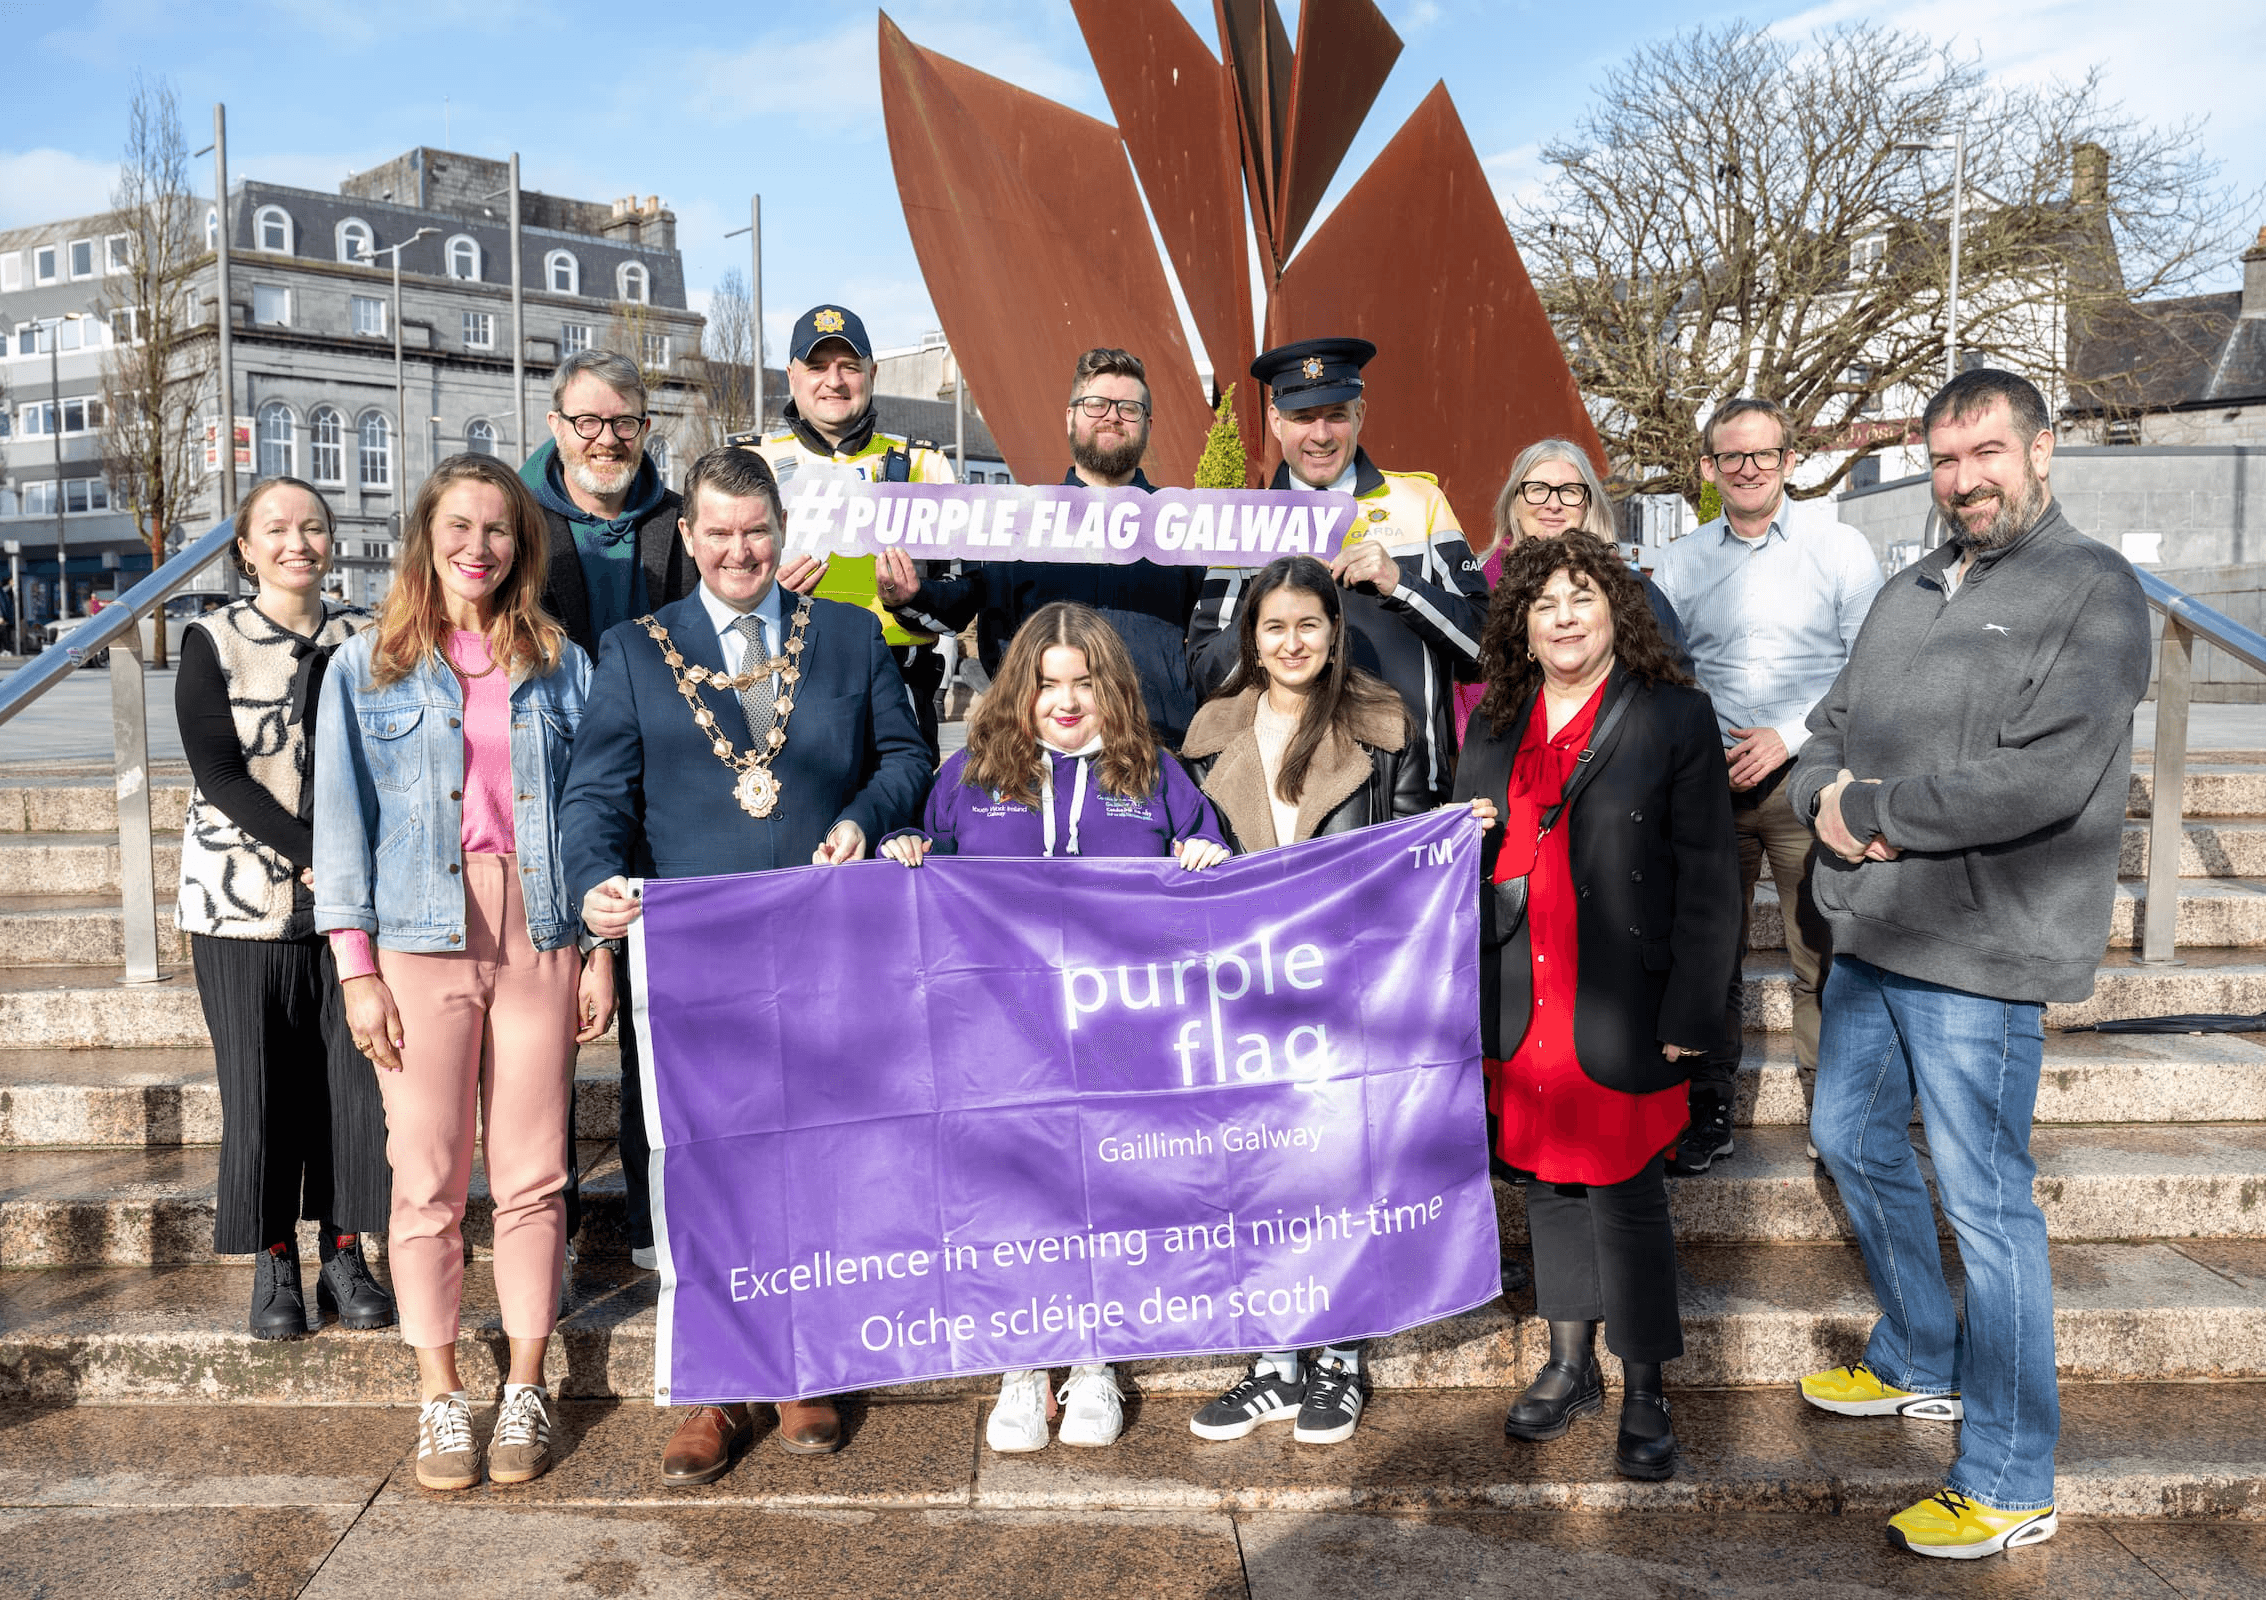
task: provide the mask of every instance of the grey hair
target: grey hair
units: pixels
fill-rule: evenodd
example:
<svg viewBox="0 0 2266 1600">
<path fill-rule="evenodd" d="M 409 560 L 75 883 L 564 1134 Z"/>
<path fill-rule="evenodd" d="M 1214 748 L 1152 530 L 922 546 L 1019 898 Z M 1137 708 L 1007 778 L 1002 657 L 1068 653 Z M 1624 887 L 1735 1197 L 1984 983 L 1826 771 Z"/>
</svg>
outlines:
<svg viewBox="0 0 2266 1600">
<path fill-rule="evenodd" d="M 2041 392 L 2031 382 L 2007 370 L 1983 367 L 1961 372 L 1936 392 L 1924 409 L 1921 421 L 1924 438 L 1944 420 L 1958 422 L 1969 421 L 1988 408 L 1994 400 L 2004 399 L 2008 406 L 2011 426 L 2019 439 L 2026 443 L 2051 426 L 2047 405 Z"/>
<path fill-rule="evenodd" d="M 626 357 L 610 350 L 593 348 L 580 351 L 563 359 L 555 370 L 552 385 L 552 411 L 563 413 L 563 395 L 575 378 L 585 375 L 593 377 L 631 402 L 638 413 L 643 414 L 647 409 L 648 391 L 637 365 Z"/>
<path fill-rule="evenodd" d="M 1516 458 L 1494 506 L 1494 535 L 1497 545 L 1505 548 L 1516 539 L 1515 505 L 1518 486 L 1536 466 L 1553 460 L 1575 466 L 1590 495 L 1579 529 L 1612 544 L 1618 540 L 1619 532 L 1608 502 L 1606 489 L 1587 454 L 1576 444 L 1564 438 L 1546 438 L 1528 446 Z"/>
</svg>

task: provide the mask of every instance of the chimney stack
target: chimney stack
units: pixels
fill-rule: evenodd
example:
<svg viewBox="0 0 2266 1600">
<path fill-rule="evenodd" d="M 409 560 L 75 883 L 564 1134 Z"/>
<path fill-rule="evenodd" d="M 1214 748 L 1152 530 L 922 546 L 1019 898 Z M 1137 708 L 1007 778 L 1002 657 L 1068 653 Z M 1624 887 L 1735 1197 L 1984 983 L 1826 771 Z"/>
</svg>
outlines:
<svg viewBox="0 0 2266 1600">
<path fill-rule="evenodd" d="M 2109 152 L 2100 144 L 2088 141 L 2077 144 L 2072 151 L 2073 166 L 2072 203 L 2080 209 L 2100 209 L 2106 206 L 2110 163 Z"/>
<path fill-rule="evenodd" d="M 2266 227 L 2260 227 L 2255 244 L 2241 256 L 2244 274 L 2240 308 L 2240 316 L 2266 318 Z"/>
</svg>

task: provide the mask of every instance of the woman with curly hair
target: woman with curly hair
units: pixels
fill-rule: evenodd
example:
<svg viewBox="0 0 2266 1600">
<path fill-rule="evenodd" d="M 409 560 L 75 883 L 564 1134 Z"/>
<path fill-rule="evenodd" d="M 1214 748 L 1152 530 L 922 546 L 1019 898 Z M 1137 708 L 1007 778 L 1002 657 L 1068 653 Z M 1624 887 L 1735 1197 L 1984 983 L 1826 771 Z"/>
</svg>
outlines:
<svg viewBox="0 0 2266 1600">
<path fill-rule="evenodd" d="M 1625 1380 L 1615 1468 L 1630 1478 L 1669 1478 L 1676 1448 L 1661 1372 L 1683 1349 L 1663 1159 L 1687 1124 L 1686 1057 L 1717 1047 L 1739 931 L 1738 868 L 1727 777 L 1711 705 L 1672 656 L 1638 582 L 1610 545 L 1584 532 L 1522 542 L 1507 555 L 1480 646 L 1485 690 L 1460 762 L 1456 797 L 1499 802 L 1502 825 L 1486 832 L 1481 871 L 1482 1031 L 1497 1155 L 1524 1175 L 1538 1313 L 1550 1323 L 1550 1359 L 1505 1418 L 1510 1439 L 1551 1440 L 1604 1403 L 1593 1329 L 1601 1317 Z"/>
<path fill-rule="evenodd" d="M 966 747 L 946 758 L 930 789 L 921 829 L 891 835 L 878 853 L 913 868 L 931 854 L 1018 857 L 1171 857 L 1189 871 L 1213 866 L 1229 856 L 1215 811 L 1176 758 L 1159 747 L 1147 716 L 1141 686 L 1125 643 L 1097 611 L 1073 601 L 1042 606 L 1016 631 L 991 685 L 971 714 Z M 1109 1364 L 1075 1365 L 1059 1394 L 1050 1396 L 1047 1373 L 1034 1369 L 1007 1371 L 986 1431 L 988 1447 L 999 1454 L 1037 1451 L 1047 1445 L 1050 1399 L 1062 1403 L 1061 1441 L 1072 1445 L 1107 1446 L 1122 1430 L 1122 1397 Z"/>
</svg>

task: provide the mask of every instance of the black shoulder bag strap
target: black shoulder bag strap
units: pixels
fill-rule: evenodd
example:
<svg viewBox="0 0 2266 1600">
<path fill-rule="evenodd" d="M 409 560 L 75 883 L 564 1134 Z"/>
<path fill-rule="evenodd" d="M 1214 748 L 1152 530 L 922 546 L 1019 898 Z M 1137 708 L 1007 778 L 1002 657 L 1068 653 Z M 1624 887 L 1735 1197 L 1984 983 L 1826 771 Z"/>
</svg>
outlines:
<svg viewBox="0 0 2266 1600">
<path fill-rule="evenodd" d="M 1563 788 L 1560 800 L 1541 813 L 1536 845 L 1548 836 L 1565 810 L 1583 789 L 1596 769 L 1596 757 L 1606 751 L 1629 705 L 1638 692 L 1638 685 L 1630 683 L 1606 710 L 1577 759 L 1576 769 Z M 1525 921 L 1529 890 L 1528 874 L 1493 883 L 1492 914 L 1485 941 L 1497 948 L 1514 939 Z"/>
</svg>

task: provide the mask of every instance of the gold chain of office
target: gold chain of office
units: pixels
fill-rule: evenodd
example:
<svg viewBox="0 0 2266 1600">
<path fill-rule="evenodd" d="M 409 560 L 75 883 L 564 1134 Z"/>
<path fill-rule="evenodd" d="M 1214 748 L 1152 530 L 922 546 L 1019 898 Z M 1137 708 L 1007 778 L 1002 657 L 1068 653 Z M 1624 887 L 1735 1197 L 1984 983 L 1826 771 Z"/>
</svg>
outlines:
<svg viewBox="0 0 2266 1600">
<path fill-rule="evenodd" d="M 730 769 L 738 773 L 734 798 L 752 818 L 767 818 L 777 806 L 782 784 L 770 767 L 786 743 L 788 720 L 794 708 L 795 687 L 801 676 L 799 661 L 812 608 L 806 597 L 797 607 L 782 656 L 746 663 L 739 674 L 731 675 L 696 664 L 687 664 L 656 617 L 649 614 L 637 620 L 659 647 L 696 724 L 710 740 L 713 753 Z M 737 694 L 776 674 L 783 687 L 773 706 L 773 721 L 763 748 L 737 752 L 719 727 L 714 713 L 699 697 L 703 684 Z"/>
</svg>

